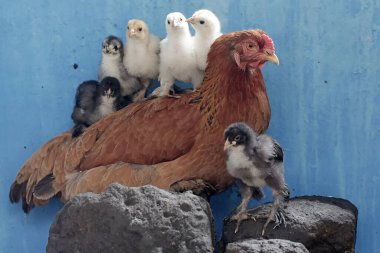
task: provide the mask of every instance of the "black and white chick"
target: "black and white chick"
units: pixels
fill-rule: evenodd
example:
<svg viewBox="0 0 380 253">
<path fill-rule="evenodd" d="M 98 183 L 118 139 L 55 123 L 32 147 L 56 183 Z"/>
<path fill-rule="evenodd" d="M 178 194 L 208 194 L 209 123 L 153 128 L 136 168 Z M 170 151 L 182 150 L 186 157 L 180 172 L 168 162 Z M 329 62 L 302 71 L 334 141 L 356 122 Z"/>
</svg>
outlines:
<svg viewBox="0 0 380 253">
<path fill-rule="evenodd" d="M 135 100 L 142 100 L 144 97 L 147 89 L 150 85 L 152 80 L 158 78 L 159 70 L 159 60 L 160 42 L 160 38 L 151 33 L 150 33 L 148 25 L 143 20 L 133 19 L 128 21 L 128 24 L 126 33 L 127 41 L 124 50 L 124 54 L 123 63 L 129 74 L 139 78 L 144 87 L 139 93 Z"/>
<path fill-rule="evenodd" d="M 115 111 L 119 110 L 132 101 L 128 101 L 121 95 L 121 87 L 119 81 L 113 77 L 106 77 L 100 82 L 92 80 L 84 82 L 78 86 L 75 98 L 75 105 L 71 117 L 75 124 L 72 134 L 73 138 L 82 134 L 85 129 L 100 119 Z"/>
<path fill-rule="evenodd" d="M 221 35 L 222 35 L 220 22 L 216 15 L 212 12 L 206 9 L 202 9 L 195 12 L 194 13 L 191 18 L 190 18 L 185 21 L 191 24 L 195 31 L 195 36 L 193 37 L 194 49 L 197 67 L 203 71 L 205 71 L 207 64 L 207 56 L 211 46 L 214 41 Z"/>
<path fill-rule="evenodd" d="M 120 38 L 110 35 L 103 40 L 102 47 L 102 56 L 101 63 L 99 67 L 98 76 L 99 81 L 103 80 L 106 76 L 117 78 L 120 83 L 121 88 L 121 92 L 123 96 L 132 96 L 136 93 L 143 88 L 143 86 L 136 77 L 130 75 L 127 70 L 124 66 L 123 62 L 124 52 L 123 44 Z"/>
<path fill-rule="evenodd" d="M 270 221 L 275 221 L 275 227 L 285 223 L 285 218 L 281 211 L 284 200 L 289 198 L 289 191 L 284 176 L 283 151 L 278 142 L 266 134 L 258 135 L 245 123 L 240 122 L 234 123 L 227 127 L 224 134 L 225 142 L 224 147 L 227 157 L 226 165 L 228 171 L 231 176 L 237 179 L 241 194 L 242 199 L 241 203 L 237 208 L 236 213 L 230 218 L 237 221 L 237 225 L 234 233 L 238 231 L 241 221 L 249 218 L 256 219 L 253 217 L 249 216 L 246 210 L 249 202 L 252 197 L 259 199 L 263 197 L 263 187 L 267 185 L 271 188 L 273 196 L 273 201 L 272 208 L 264 225 L 262 231 L 263 236 Z"/>
</svg>

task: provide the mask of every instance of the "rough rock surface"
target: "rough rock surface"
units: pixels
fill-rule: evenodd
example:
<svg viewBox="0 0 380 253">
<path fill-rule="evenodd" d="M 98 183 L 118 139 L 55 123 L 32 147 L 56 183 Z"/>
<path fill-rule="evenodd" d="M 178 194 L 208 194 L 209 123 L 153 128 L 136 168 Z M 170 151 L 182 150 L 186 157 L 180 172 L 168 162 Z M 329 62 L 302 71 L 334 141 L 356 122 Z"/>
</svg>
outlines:
<svg viewBox="0 0 380 253">
<path fill-rule="evenodd" d="M 66 204 L 58 214 L 50 229 L 47 252 L 51 253 L 60 252 L 107 252 L 156 253 L 163 252 L 167 253 L 188 252 L 213 252 L 214 246 L 214 235 L 213 220 L 210 207 L 206 201 L 190 192 L 182 193 L 171 193 L 152 186 L 134 187 L 127 187 L 114 183 L 106 192 L 101 194 L 87 193 L 79 195 Z"/>
<path fill-rule="evenodd" d="M 264 238 L 269 239 L 283 239 L 301 243 L 311 252 L 354 252 L 356 233 L 358 209 L 352 203 L 346 200 L 332 197 L 309 196 L 294 198 L 287 202 L 283 213 L 287 221 L 286 227 L 283 225 L 273 230 L 274 223 L 270 223 L 267 228 Z M 228 219 L 224 220 L 224 228 L 220 247 L 225 248 L 228 243 L 234 242 L 247 239 L 257 239 L 262 238 L 261 234 L 261 230 L 271 207 L 271 203 L 256 207 L 248 212 L 253 214 L 257 221 L 251 220 L 242 221 L 239 230 L 235 235 L 236 222 Z"/>
<path fill-rule="evenodd" d="M 231 243 L 228 244 L 225 252 L 228 253 L 309 253 L 305 246 L 300 243 L 290 241 L 286 240 L 277 239 L 263 240 L 249 239 L 251 240 L 247 240 Z"/>
</svg>

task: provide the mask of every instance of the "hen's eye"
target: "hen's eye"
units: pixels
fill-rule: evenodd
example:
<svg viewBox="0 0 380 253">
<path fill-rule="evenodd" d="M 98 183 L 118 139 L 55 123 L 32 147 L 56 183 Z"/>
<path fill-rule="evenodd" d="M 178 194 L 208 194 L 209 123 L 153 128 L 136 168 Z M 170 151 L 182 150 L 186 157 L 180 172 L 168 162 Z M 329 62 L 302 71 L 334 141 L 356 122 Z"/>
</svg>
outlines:
<svg viewBox="0 0 380 253">
<path fill-rule="evenodd" d="M 170 24 L 170 21 L 168 19 L 167 24 Z"/>
<path fill-rule="evenodd" d="M 240 141 L 241 137 L 240 135 L 237 135 L 234 140 L 236 141 Z"/>
<path fill-rule="evenodd" d="M 114 46 L 114 50 L 117 51 L 118 49 L 118 47 L 116 46 Z"/>
<path fill-rule="evenodd" d="M 140 31 L 142 31 L 142 28 L 137 29 Z"/>
<path fill-rule="evenodd" d="M 200 24 L 204 24 L 206 22 L 202 20 L 201 19 Z"/>
<path fill-rule="evenodd" d="M 254 47 L 254 45 L 252 44 L 248 44 L 248 48 L 251 49 L 255 48 Z"/>
</svg>

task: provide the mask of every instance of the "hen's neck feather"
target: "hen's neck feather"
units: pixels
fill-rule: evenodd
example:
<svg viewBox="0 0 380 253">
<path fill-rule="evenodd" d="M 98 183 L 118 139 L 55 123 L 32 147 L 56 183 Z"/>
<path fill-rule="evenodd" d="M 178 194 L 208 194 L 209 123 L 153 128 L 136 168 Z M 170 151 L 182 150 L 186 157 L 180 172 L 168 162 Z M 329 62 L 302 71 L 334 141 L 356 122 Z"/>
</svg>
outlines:
<svg viewBox="0 0 380 253">
<path fill-rule="evenodd" d="M 218 56 L 215 61 L 209 54 L 209 63 L 206 71 L 206 75 L 200 90 L 202 96 L 202 100 L 199 107 L 203 115 L 205 129 L 212 129 L 218 127 L 225 127 L 231 123 L 239 121 L 244 121 L 253 127 L 256 132 L 261 133 L 265 131 L 269 126 L 270 114 L 270 108 L 263 77 L 259 68 L 254 72 L 239 69 L 232 57 L 228 55 L 225 57 Z"/>
</svg>

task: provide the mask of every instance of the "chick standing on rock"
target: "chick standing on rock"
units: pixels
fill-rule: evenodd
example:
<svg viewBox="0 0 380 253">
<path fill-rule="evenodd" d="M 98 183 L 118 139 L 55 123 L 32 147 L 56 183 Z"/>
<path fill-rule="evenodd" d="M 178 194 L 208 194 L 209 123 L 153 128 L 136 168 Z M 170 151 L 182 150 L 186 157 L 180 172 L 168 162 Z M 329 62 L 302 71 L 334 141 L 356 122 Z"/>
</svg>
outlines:
<svg viewBox="0 0 380 253">
<path fill-rule="evenodd" d="M 193 46 L 193 42 L 185 16 L 181 13 L 175 12 L 167 15 L 166 24 L 167 37 L 160 42 L 160 72 L 159 77 L 161 85 L 161 90 L 159 95 L 168 95 L 171 88 L 173 86 L 174 80 L 185 82 L 192 82 L 194 90 L 200 86 L 204 76 L 204 72 L 197 68 Z"/>
<path fill-rule="evenodd" d="M 224 149 L 227 155 L 227 170 L 231 176 L 240 180 L 239 186 L 242 198 L 242 202 L 237 209 L 237 213 L 230 218 L 237 221 L 235 233 L 238 231 L 241 221 L 250 218 L 256 219 L 248 215 L 246 211 L 248 203 L 254 193 L 260 199 L 263 195 L 262 189 L 266 184 L 272 189 L 274 201 L 270 212 L 262 230 L 262 235 L 264 235 L 266 228 L 270 221 L 275 220 L 275 228 L 286 221 L 281 211 L 282 205 L 285 199 L 289 198 L 289 194 L 288 187 L 285 182 L 284 176 L 283 153 L 281 146 L 273 139 L 269 136 L 264 134 L 258 136 L 246 123 L 233 123 L 225 131 L 225 142 Z"/>
<path fill-rule="evenodd" d="M 121 89 L 119 81 L 113 77 L 105 77 L 100 84 L 96 81 L 88 81 L 81 83 L 77 89 L 75 100 L 75 104 L 73 112 L 71 116 L 75 124 L 72 135 L 72 137 L 76 137 L 82 134 L 85 129 L 100 119 L 111 113 L 120 109 L 127 105 L 130 101 L 126 101 L 124 97 L 121 94 Z"/>
<path fill-rule="evenodd" d="M 151 79 L 157 79 L 159 72 L 159 60 L 160 42 L 160 38 L 150 33 L 149 28 L 145 22 L 137 19 L 128 20 L 127 32 L 126 33 L 127 41 L 124 50 L 124 56 L 123 63 L 129 74 L 139 78 L 144 87 L 136 97 L 136 100 L 140 100 L 144 98 L 147 89 L 151 83 Z"/>
<path fill-rule="evenodd" d="M 214 13 L 205 9 L 196 11 L 191 17 L 185 21 L 189 23 L 194 27 L 196 33 L 194 37 L 194 48 L 197 66 L 200 70 L 205 71 L 207 64 L 207 55 L 213 42 L 221 35 L 221 28 L 219 20 Z"/>
<path fill-rule="evenodd" d="M 143 88 L 138 79 L 134 77 L 129 75 L 123 64 L 124 51 L 123 50 L 123 44 L 119 37 L 111 36 L 106 37 L 102 44 L 102 57 L 101 62 L 98 73 L 98 80 L 100 81 L 109 76 L 117 78 L 120 83 L 121 89 L 121 94 L 124 96 L 131 96 Z"/>
</svg>

